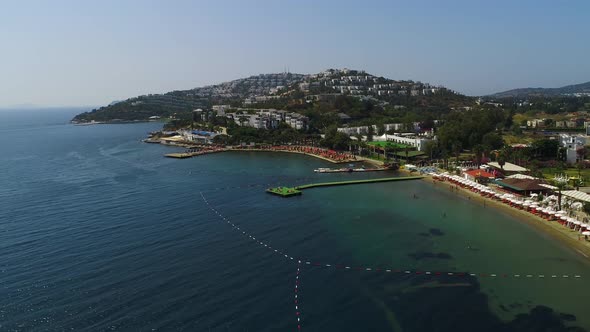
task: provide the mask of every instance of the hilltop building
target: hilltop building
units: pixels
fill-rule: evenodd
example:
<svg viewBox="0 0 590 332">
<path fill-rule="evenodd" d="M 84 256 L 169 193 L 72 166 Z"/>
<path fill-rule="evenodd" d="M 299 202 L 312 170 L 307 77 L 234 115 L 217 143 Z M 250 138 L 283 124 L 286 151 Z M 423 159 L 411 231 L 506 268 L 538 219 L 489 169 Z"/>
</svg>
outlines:
<svg viewBox="0 0 590 332">
<path fill-rule="evenodd" d="M 279 127 L 280 123 L 285 123 L 294 129 L 301 130 L 307 129 L 309 121 L 307 117 L 297 113 L 283 110 L 269 109 L 264 109 L 260 110 L 256 110 L 255 113 L 246 113 L 242 111 L 227 114 L 228 118 L 232 118 L 237 125 L 251 127 L 258 129 L 275 129 Z"/>
</svg>

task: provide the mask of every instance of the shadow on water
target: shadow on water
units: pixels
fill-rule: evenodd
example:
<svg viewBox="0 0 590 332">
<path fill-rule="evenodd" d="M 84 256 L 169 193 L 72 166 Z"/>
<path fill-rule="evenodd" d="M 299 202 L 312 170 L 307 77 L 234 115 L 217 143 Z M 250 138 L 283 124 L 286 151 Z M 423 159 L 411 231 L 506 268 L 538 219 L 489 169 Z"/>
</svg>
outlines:
<svg viewBox="0 0 590 332">
<path fill-rule="evenodd" d="M 446 253 L 419 252 L 415 252 L 417 253 L 412 253 L 408 254 L 408 256 L 416 260 L 429 259 L 452 259 L 452 257 L 450 254 Z"/>
<path fill-rule="evenodd" d="M 444 234 L 445 233 L 441 230 L 437 228 L 430 228 L 429 231 L 430 234 L 434 236 L 443 236 Z"/>
<path fill-rule="evenodd" d="M 478 281 L 472 277 L 442 276 L 435 279 L 428 276 L 400 276 L 393 280 L 369 280 L 369 285 L 363 288 L 363 292 L 383 314 L 391 331 L 437 331 L 441 332 L 474 331 L 506 331 L 511 332 L 532 331 L 550 331 L 554 332 L 569 331 L 581 332 L 586 330 L 575 325 L 576 316 L 570 314 L 557 312 L 547 306 L 536 306 L 526 313 L 515 313 L 513 320 L 503 321 L 494 314 L 488 304 L 488 296 L 481 291 Z M 506 312 L 522 309 L 522 304 L 514 303 L 501 308 Z"/>
<path fill-rule="evenodd" d="M 443 231 L 437 228 L 430 228 L 428 232 L 423 232 L 419 233 L 419 235 L 424 237 L 437 236 L 444 236 L 445 234 Z"/>
</svg>

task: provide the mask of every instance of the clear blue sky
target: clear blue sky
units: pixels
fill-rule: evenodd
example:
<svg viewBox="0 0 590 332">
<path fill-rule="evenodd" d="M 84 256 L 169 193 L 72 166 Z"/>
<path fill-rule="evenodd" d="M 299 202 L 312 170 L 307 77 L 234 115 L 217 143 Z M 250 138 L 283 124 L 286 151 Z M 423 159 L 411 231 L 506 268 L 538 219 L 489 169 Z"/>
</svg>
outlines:
<svg viewBox="0 0 590 332">
<path fill-rule="evenodd" d="M 100 105 L 145 93 L 161 93 L 176 89 L 186 89 L 262 73 L 281 72 L 286 64 L 292 72 L 313 73 L 329 68 L 349 67 L 394 79 L 411 79 L 443 85 L 469 95 L 480 95 L 518 87 L 553 87 L 590 81 L 590 1 L 350 1 L 343 0 L 333 1 L 123 1 L 23 1 L 0 3 L 0 108 L 23 103 L 43 106 Z"/>
</svg>

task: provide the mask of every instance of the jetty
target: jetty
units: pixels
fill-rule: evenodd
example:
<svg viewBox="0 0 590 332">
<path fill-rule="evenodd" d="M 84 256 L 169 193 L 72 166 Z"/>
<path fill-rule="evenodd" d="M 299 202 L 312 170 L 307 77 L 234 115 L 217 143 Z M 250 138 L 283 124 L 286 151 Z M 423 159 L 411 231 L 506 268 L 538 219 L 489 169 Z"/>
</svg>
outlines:
<svg viewBox="0 0 590 332">
<path fill-rule="evenodd" d="M 225 149 L 188 149 L 187 151 L 178 153 L 173 153 L 165 154 L 165 157 L 172 158 L 181 159 L 190 158 L 202 155 L 216 153 L 225 151 Z"/>
<path fill-rule="evenodd" d="M 345 185 L 364 184 L 385 182 L 404 181 L 424 179 L 424 176 L 409 176 L 407 177 L 391 177 L 383 178 L 367 179 L 357 180 L 341 181 L 331 182 L 315 183 L 293 187 L 284 187 L 270 188 L 266 190 L 266 192 L 283 197 L 289 197 L 302 194 L 302 190 L 315 188 L 320 187 L 340 186 Z"/>
</svg>

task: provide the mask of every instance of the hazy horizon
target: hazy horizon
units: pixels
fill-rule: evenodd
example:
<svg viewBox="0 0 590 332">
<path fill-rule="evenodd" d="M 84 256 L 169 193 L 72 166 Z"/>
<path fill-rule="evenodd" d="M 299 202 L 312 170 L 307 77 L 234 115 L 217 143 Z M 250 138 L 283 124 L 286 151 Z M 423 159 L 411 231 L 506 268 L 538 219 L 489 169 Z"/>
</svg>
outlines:
<svg viewBox="0 0 590 332">
<path fill-rule="evenodd" d="M 590 25 L 586 15 L 590 10 L 590 2 L 572 1 L 566 6 L 544 1 L 500 2 L 480 4 L 457 0 L 451 4 L 424 0 L 421 4 L 379 1 L 361 4 L 347 1 L 327 1 L 319 4 L 309 1 L 289 1 L 278 4 L 270 1 L 237 2 L 143 1 L 80 3 L 73 1 L 50 2 L 4 4 L 0 16 L 0 34 L 4 48 L 0 71 L 5 79 L 0 82 L 0 108 L 88 107 L 100 106 L 139 95 L 189 89 L 259 74 L 282 72 L 286 65 L 293 73 L 312 74 L 330 68 L 362 69 L 372 74 L 393 79 L 407 79 L 443 85 L 466 95 L 484 95 L 516 88 L 538 87 L 551 88 L 590 81 L 590 66 L 585 58 L 590 46 L 583 42 Z"/>
</svg>

